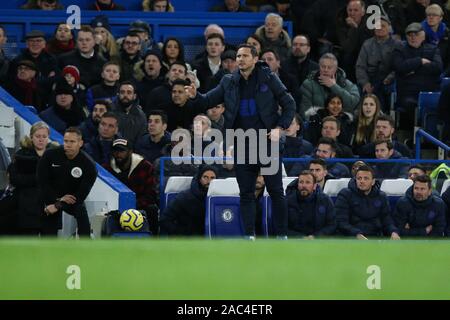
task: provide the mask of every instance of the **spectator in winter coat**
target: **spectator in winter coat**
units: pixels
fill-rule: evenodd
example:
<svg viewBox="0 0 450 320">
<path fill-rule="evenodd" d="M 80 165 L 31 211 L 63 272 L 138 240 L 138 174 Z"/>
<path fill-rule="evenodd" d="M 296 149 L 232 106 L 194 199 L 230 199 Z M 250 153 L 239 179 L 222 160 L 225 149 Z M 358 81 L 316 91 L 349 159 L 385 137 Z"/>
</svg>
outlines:
<svg viewBox="0 0 450 320">
<path fill-rule="evenodd" d="M 87 141 L 84 147 L 85 152 L 91 156 L 93 160 L 102 165 L 106 164 L 110 161 L 111 155 L 112 144 L 114 140 L 120 138 L 120 136 L 118 133 L 118 127 L 119 119 L 115 114 L 110 112 L 105 112 L 101 117 L 98 127 L 96 135 L 85 141 Z"/>
<path fill-rule="evenodd" d="M 14 160 L 8 169 L 10 176 L 10 181 L 14 188 L 14 192 L 17 197 L 17 223 L 20 235 L 40 235 L 42 227 L 42 221 L 44 214 L 44 203 L 39 194 L 36 175 L 38 162 L 46 150 L 54 147 L 49 141 L 50 128 L 44 122 L 40 121 L 32 125 L 30 131 L 30 135 L 25 137 L 21 142 L 21 147 L 15 154 Z"/>
<path fill-rule="evenodd" d="M 312 107 L 324 107 L 325 101 L 331 92 L 340 96 L 343 101 L 343 111 L 353 113 L 360 99 L 359 91 L 356 85 L 347 79 L 344 71 L 338 68 L 338 62 L 335 56 L 331 53 L 327 53 L 320 58 L 319 63 L 319 71 L 311 73 L 307 79 L 303 83 L 300 90 L 301 90 L 302 98 L 300 106 L 300 112 L 302 116 Z"/>
<path fill-rule="evenodd" d="M 375 173 L 375 177 L 380 180 L 387 179 L 391 179 L 406 178 L 407 176 L 408 163 L 401 163 L 384 162 L 380 163 L 375 163 L 373 166 Z M 394 150 L 392 141 L 386 140 L 377 140 L 374 142 L 375 148 L 375 154 L 377 159 L 386 160 L 386 161 L 400 159 L 408 159 L 401 156 L 401 154 Z"/>
<path fill-rule="evenodd" d="M 380 22 L 380 28 L 374 30 L 374 36 L 363 43 L 356 64 L 356 77 L 357 83 L 362 90 L 363 94 L 374 94 L 381 100 L 382 110 L 389 110 L 388 98 L 391 92 L 390 87 L 394 79 L 395 75 L 393 71 L 392 60 L 392 54 L 395 48 L 400 45 L 400 42 L 394 39 L 390 34 L 391 25 L 389 19 L 382 15 Z"/>
<path fill-rule="evenodd" d="M 271 48 L 277 51 L 279 55 L 283 60 L 286 58 L 291 47 L 291 40 L 288 33 L 283 30 L 283 19 L 280 15 L 273 13 L 269 13 L 265 19 L 265 24 L 257 29 L 255 33 L 257 35 L 261 38 L 263 42 L 263 46 L 267 49 Z"/>
<path fill-rule="evenodd" d="M 155 207 L 156 201 L 154 169 L 153 165 L 141 156 L 133 153 L 130 143 L 124 139 L 115 139 L 112 144 L 112 156 L 109 162 L 104 167 L 136 194 L 136 208 L 139 210 L 146 210 L 147 216 L 152 234 L 158 234 L 158 213 Z"/>
<path fill-rule="evenodd" d="M 390 116 L 382 114 L 378 116 L 375 126 L 375 138 L 378 140 L 388 140 L 392 142 L 395 151 L 397 151 L 402 157 L 412 158 L 412 153 L 410 149 L 404 144 L 393 138 L 395 130 L 395 121 Z M 375 158 L 375 148 L 374 143 L 370 143 L 363 146 L 359 149 L 359 155 L 363 158 Z"/>
<path fill-rule="evenodd" d="M 59 24 L 55 30 L 54 37 L 50 39 L 47 43 L 47 47 L 46 48 L 48 53 L 53 54 L 57 59 L 59 55 L 72 51 L 75 47 L 74 36 L 69 25 L 64 22 Z"/>
<path fill-rule="evenodd" d="M 123 138 L 129 141 L 130 144 L 134 146 L 137 141 L 146 131 L 147 122 L 146 117 L 139 104 L 138 103 L 136 89 L 133 83 L 125 81 L 119 85 L 119 93 L 118 98 L 112 107 L 112 111 L 119 117 L 119 130 Z"/>
<path fill-rule="evenodd" d="M 101 100 L 96 101 L 92 112 L 90 116 L 85 120 L 81 124 L 79 128 L 82 133 L 83 137 L 83 141 L 88 141 L 94 138 L 98 135 L 98 126 L 100 122 L 103 115 L 111 109 L 111 106 L 108 101 Z"/>
<path fill-rule="evenodd" d="M 60 133 L 63 134 L 67 128 L 79 126 L 85 118 L 85 115 L 82 109 L 78 103 L 71 87 L 67 83 L 61 82 L 56 84 L 55 91 L 54 89 L 55 100 L 53 105 L 39 114 L 42 120 L 43 120 L 54 129 Z"/>
<path fill-rule="evenodd" d="M 295 114 L 291 124 L 286 130 L 286 138 L 283 150 L 283 158 L 299 158 L 304 156 L 309 155 L 313 152 L 313 145 L 302 137 L 302 132 L 303 122 L 298 114 Z M 285 169 L 289 177 L 296 175 L 291 172 L 292 168 L 296 167 L 295 162 L 284 162 Z"/>
<path fill-rule="evenodd" d="M 319 66 L 316 61 L 311 60 L 309 56 L 311 48 L 310 39 L 305 35 L 298 35 L 293 38 L 292 43 L 292 47 L 290 52 L 287 58 L 282 64 L 282 68 L 291 74 L 295 76 L 299 85 L 302 85 L 303 83 L 312 72 L 319 70 Z"/>
<path fill-rule="evenodd" d="M 67 65 L 73 65 L 77 67 L 80 72 L 80 81 L 86 88 L 90 88 L 92 86 L 101 82 L 102 65 L 107 61 L 95 50 L 95 37 L 94 30 L 89 26 L 82 26 L 77 35 L 76 45 L 77 45 L 76 49 L 67 53 L 61 54 L 58 58 L 58 64 L 60 69 L 62 69 Z"/>
<path fill-rule="evenodd" d="M 339 128 L 339 132 L 336 137 L 329 136 L 330 137 L 337 140 L 340 144 L 348 146 L 350 145 L 353 133 L 352 119 L 350 115 L 342 111 L 342 100 L 340 96 L 332 93 L 328 97 L 325 103 L 325 108 L 318 109 L 316 114 L 311 116 L 309 120 L 307 135 L 308 140 L 315 144 L 321 136 L 327 136 L 329 135 L 323 135 L 323 126 L 326 119 L 332 119 L 328 117 L 333 117 L 337 121 Z"/>
<path fill-rule="evenodd" d="M 406 194 L 397 201 L 395 211 L 393 215 L 397 226 L 400 231 L 400 235 L 404 237 L 443 237 L 446 226 L 446 206 L 444 202 L 440 197 L 433 194 L 432 189 L 431 180 L 429 176 L 425 175 L 415 177 L 413 186 L 407 190 Z"/>
<path fill-rule="evenodd" d="M 148 161 L 152 163 L 158 158 L 162 156 L 162 151 L 163 147 L 171 143 L 170 133 L 166 132 L 168 119 L 167 114 L 160 110 L 152 110 L 149 115 L 148 120 L 148 133 L 139 138 L 134 149 L 136 153 L 142 155 Z"/>
<path fill-rule="evenodd" d="M 425 33 L 420 23 L 412 23 L 406 29 L 406 33 L 407 43 L 395 49 L 393 53 L 393 66 L 396 73 L 397 83 L 397 103 L 400 109 L 400 129 L 409 130 L 414 123 L 414 116 L 418 101 L 418 96 L 420 91 L 439 91 L 440 87 L 440 76 L 443 69 L 439 48 L 425 42 Z"/>
<path fill-rule="evenodd" d="M 336 228 L 336 224 L 334 206 L 331 200 L 327 195 L 323 193 L 321 188 L 318 188 L 315 176 L 309 171 L 304 171 L 299 175 L 298 179 L 294 180 L 289 186 L 296 185 L 296 191 L 290 193 L 287 198 L 288 204 L 288 235 L 292 237 L 301 237 L 305 239 L 314 239 L 318 237 L 330 235 L 334 234 Z"/>
<path fill-rule="evenodd" d="M 92 111 L 96 100 L 104 100 L 111 104 L 116 100 L 119 90 L 120 66 L 115 62 L 108 62 L 103 65 L 101 74 L 102 82 L 93 86 L 89 88 L 86 94 L 87 104 L 88 109 L 91 113 Z"/>
<path fill-rule="evenodd" d="M 384 192 L 380 191 L 380 183 L 375 180 L 374 173 L 372 169 L 368 166 L 361 166 L 358 170 L 354 179 L 350 180 L 348 187 L 340 191 L 335 202 L 336 217 L 338 229 L 343 235 L 355 237 L 359 239 L 365 240 L 369 237 L 378 237 L 383 235 L 390 236 L 392 240 L 399 240 L 398 230 L 395 226 L 391 216 L 388 198 Z"/>
<path fill-rule="evenodd" d="M 35 107 L 38 112 L 44 110 L 45 105 L 42 96 L 43 96 L 44 88 L 41 87 L 36 78 L 38 71 L 37 67 L 32 61 L 28 60 L 22 60 L 17 63 L 16 75 L 13 80 L 5 83 L 5 89 L 14 97 L 24 105 L 30 105 Z"/>
<path fill-rule="evenodd" d="M 365 15 L 366 7 L 364 1 L 356 0 L 352 0 L 347 3 L 346 10 L 339 13 L 336 24 L 337 45 L 339 46 L 339 59 L 341 67 L 344 69 L 350 81 L 356 82 L 355 71 L 355 66 L 362 44 L 363 46 L 364 41 L 372 37 L 373 32 L 368 27 L 368 20 L 366 14 Z"/>
<path fill-rule="evenodd" d="M 161 215 L 160 225 L 161 229 L 161 234 L 172 236 L 204 236 L 205 232 L 205 201 L 210 182 L 215 179 L 217 175 L 215 167 L 205 165 L 200 168 L 191 183 L 190 189 L 180 193 L 168 206 Z"/>
</svg>

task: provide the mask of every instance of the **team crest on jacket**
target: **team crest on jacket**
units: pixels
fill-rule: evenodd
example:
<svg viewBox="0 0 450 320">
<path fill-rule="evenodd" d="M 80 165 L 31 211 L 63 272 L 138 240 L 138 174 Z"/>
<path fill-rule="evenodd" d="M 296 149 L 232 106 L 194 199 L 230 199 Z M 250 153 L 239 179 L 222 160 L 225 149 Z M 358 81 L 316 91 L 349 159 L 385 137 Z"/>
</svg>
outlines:
<svg viewBox="0 0 450 320">
<path fill-rule="evenodd" d="M 81 177 L 83 173 L 81 168 L 78 167 L 74 167 L 71 171 L 71 173 L 72 177 L 76 178 L 80 178 Z"/>
<path fill-rule="evenodd" d="M 265 84 L 261 84 L 260 87 L 260 92 L 264 92 L 268 91 L 268 86 Z"/>
<path fill-rule="evenodd" d="M 228 209 L 225 209 L 222 213 L 222 217 L 223 221 L 228 223 L 232 221 L 233 219 L 233 214 L 232 210 Z"/>
<path fill-rule="evenodd" d="M 378 208 L 381 207 L 382 204 L 380 200 L 375 200 L 374 202 L 374 206 Z"/>
</svg>

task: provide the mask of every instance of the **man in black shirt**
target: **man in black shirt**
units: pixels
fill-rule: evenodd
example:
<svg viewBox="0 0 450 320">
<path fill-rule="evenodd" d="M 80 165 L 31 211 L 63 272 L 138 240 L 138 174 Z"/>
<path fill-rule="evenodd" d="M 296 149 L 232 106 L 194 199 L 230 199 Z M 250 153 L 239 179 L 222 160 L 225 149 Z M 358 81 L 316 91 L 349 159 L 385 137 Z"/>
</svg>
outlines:
<svg viewBox="0 0 450 320">
<path fill-rule="evenodd" d="M 44 220 L 43 234 L 52 235 L 56 235 L 58 229 L 62 228 L 62 211 L 74 216 L 77 221 L 79 235 L 86 236 L 90 236 L 90 225 L 86 208 L 85 209 L 84 201 L 88 195 L 97 177 L 97 171 L 94 162 L 85 152 L 80 150 L 83 144 L 82 135 L 78 128 L 70 127 L 65 131 L 64 138 L 64 146 L 46 151 L 38 164 L 37 176 L 39 188 L 45 204 L 45 209 L 46 216 Z"/>
</svg>

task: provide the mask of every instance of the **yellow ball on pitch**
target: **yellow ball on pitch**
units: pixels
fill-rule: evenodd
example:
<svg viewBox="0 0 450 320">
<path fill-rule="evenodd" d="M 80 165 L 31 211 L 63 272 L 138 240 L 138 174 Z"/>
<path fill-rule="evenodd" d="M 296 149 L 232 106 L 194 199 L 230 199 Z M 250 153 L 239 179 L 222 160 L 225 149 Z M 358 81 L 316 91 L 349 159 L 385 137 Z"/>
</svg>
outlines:
<svg viewBox="0 0 450 320">
<path fill-rule="evenodd" d="M 144 218 L 141 212 L 135 209 L 129 209 L 124 211 L 123 211 L 120 217 L 120 224 L 122 228 L 123 229 L 127 231 L 137 231 L 141 229 L 144 223 Z"/>
</svg>

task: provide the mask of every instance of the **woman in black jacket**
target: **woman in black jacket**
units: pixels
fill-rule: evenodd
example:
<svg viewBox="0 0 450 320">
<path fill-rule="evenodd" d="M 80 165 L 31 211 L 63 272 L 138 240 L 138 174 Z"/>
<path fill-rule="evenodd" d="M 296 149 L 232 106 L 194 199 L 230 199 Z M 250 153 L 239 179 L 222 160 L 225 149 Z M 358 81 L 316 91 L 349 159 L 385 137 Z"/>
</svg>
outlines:
<svg viewBox="0 0 450 320">
<path fill-rule="evenodd" d="M 11 184 L 14 186 L 18 202 L 17 214 L 19 233 L 23 235 L 38 235 L 41 230 L 44 211 L 44 204 L 39 195 L 37 184 L 36 175 L 37 163 L 47 149 L 53 146 L 49 141 L 50 129 L 45 123 L 40 121 L 35 123 L 31 128 L 29 138 L 27 135 L 21 142 L 21 148 L 15 153 L 15 157 L 9 168 L 10 178 Z"/>
</svg>

